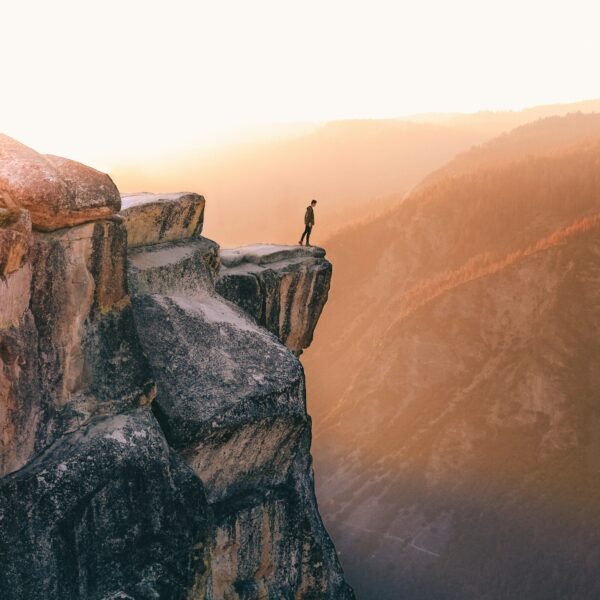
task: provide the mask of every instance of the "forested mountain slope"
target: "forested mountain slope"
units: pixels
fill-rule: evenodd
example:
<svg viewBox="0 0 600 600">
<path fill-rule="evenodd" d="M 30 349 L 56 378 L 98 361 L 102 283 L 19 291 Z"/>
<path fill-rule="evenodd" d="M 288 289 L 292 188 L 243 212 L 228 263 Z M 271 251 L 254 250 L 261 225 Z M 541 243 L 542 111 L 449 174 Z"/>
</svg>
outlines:
<svg viewBox="0 0 600 600">
<path fill-rule="evenodd" d="M 320 505 L 342 556 L 349 578 L 362 598 L 595 598 L 600 592 L 600 580 L 593 565 L 597 563 L 600 485 L 597 478 L 598 418 L 600 371 L 600 287 L 600 141 L 586 141 L 559 150 L 481 168 L 425 186 L 383 217 L 333 237 L 328 248 L 335 268 L 333 289 L 316 344 L 303 359 L 310 379 L 309 406 L 316 424 L 315 454 Z"/>
</svg>

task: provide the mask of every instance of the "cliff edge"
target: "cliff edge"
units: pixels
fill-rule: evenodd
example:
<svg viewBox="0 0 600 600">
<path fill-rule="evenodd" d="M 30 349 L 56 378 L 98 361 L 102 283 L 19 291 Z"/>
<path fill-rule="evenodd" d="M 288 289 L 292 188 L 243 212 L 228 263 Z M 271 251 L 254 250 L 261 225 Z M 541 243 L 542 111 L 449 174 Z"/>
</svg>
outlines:
<svg viewBox="0 0 600 600">
<path fill-rule="evenodd" d="M 314 493 L 310 453 L 311 423 L 306 412 L 304 374 L 297 356 L 309 343 L 327 296 L 332 269 L 321 249 L 267 246 L 221 251 L 216 243 L 201 236 L 206 200 L 197 194 L 138 194 L 120 197 L 110 178 L 79 163 L 41 155 L 5 136 L 0 136 L 0 560 L 0 596 L 7 599 L 148 599 L 353 598 L 319 514 Z"/>
</svg>

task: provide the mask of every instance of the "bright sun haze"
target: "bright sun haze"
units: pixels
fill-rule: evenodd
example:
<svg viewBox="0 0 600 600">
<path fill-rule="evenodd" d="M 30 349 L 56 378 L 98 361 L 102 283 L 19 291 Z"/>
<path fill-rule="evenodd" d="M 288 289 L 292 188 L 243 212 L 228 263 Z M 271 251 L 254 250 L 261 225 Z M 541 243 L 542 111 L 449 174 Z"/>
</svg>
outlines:
<svg viewBox="0 0 600 600">
<path fill-rule="evenodd" d="M 408 2 L 373 0 L 369 2 L 257 0 L 253 2 L 213 1 L 40 1 L 3 2 L 0 8 L 2 85 L 0 96 L 0 130 L 40 150 L 71 156 L 107 169 L 116 161 L 160 156 L 238 139 L 268 125 L 359 118 L 389 118 L 418 112 L 516 109 L 537 104 L 564 102 L 600 96 L 596 59 L 600 56 L 599 5 L 588 0 L 566 2 L 508 0 L 497 2 L 469 0 Z"/>
</svg>

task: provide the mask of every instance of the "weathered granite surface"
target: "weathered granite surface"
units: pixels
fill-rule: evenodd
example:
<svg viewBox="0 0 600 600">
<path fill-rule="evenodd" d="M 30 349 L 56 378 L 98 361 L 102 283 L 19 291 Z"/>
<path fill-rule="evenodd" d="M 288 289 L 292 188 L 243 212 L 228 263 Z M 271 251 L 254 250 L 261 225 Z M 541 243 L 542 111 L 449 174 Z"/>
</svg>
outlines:
<svg viewBox="0 0 600 600">
<path fill-rule="evenodd" d="M 3 600 L 98 599 L 128 597 L 138 600 L 203 598 L 205 594 L 212 527 L 201 482 L 167 444 L 157 423 L 147 410 L 139 409 L 127 415 L 94 418 L 88 425 L 62 437 L 22 469 L 0 480 L 0 592 Z"/>
<path fill-rule="evenodd" d="M 192 193 L 128 200 L 122 216 L 112 214 L 118 207 L 108 177 L 65 159 L 44 157 L 5 136 L 0 137 L 0 565 L 0 597 L 7 600 L 226 599 L 351 599 L 332 544 L 322 524 L 314 495 L 310 451 L 311 424 L 306 409 L 303 369 L 292 352 L 248 314 L 215 292 L 221 266 L 218 244 L 200 237 L 205 199 Z M 316 275 L 302 274 L 284 310 L 300 309 L 300 297 L 319 312 L 323 306 L 312 295 L 327 295 L 323 284 L 315 286 Z M 296 255 L 289 274 L 316 269 L 323 256 Z M 302 295 L 299 289 L 311 280 L 310 293 Z M 276 289 L 284 289 L 286 272 Z"/>
<path fill-rule="evenodd" d="M 119 211 L 121 203 L 119 193 L 109 176 L 89 167 L 68 159 L 49 155 L 43 155 L 5 135 L 0 133 L 0 208 L 16 209 L 21 208 L 29 210 L 34 229 L 49 231 L 111 216 Z"/>
<path fill-rule="evenodd" d="M 20 268 L 26 260 L 32 245 L 31 224 L 30 214 L 26 210 L 12 209 L 12 210 L 0 208 L 0 277 L 4 277 Z"/>
<path fill-rule="evenodd" d="M 123 194 L 121 214 L 124 218 L 128 232 L 128 243 L 131 248 L 166 242 L 186 239 L 200 235 L 203 227 L 205 200 L 202 196 L 189 192 L 162 194 L 150 193 Z"/>
<path fill-rule="evenodd" d="M 304 377 L 301 366 L 294 354 L 244 312 L 214 292 L 216 246 L 206 239 L 137 249 L 130 255 L 129 276 L 137 328 L 157 384 L 159 394 L 152 406 L 169 442 L 202 479 L 215 520 L 216 530 L 208 589 L 211 598 L 353 598 L 345 582 L 332 544 L 322 524 L 314 496 L 310 454 L 310 419 L 306 413 Z"/>
<path fill-rule="evenodd" d="M 137 295 L 152 293 L 184 295 L 194 293 L 200 287 L 207 290 L 212 289 L 219 270 L 219 246 L 214 242 L 202 237 L 184 241 L 180 241 L 140 248 L 130 249 L 128 256 L 128 284 L 132 294 Z"/>
<path fill-rule="evenodd" d="M 29 262 L 0 282 L 0 298 L 9 298 L 0 321 L 0 378 L 4 380 L 0 393 L 2 408 L 0 412 L 0 474 L 10 472 L 65 432 L 85 422 L 94 415 L 121 412 L 149 402 L 155 393 L 153 380 L 135 331 L 131 306 L 125 283 L 126 233 L 122 223 L 103 220 L 49 233 L 35 233 Z"/>
<path fill-rule="evenodd" d="M 327 300 L 333 266 L 325 258 L 325 251 L 320 247 L 286 246 L 261 244 L 220 251 L 222 267 L 215 289 L 224 297 L 238 305 L 254 318 L 256 322 L 265 327 L 275 335 L 289 348 L 298 355 L 310 345 L 316 325 Z"/>
<path fill-rule="evenodd" d="M 247 490 L 282 483 L 294 457 L 295 445 L 307 422 L 304 404 L 304 383 L 301 367 L 292 354 L 233 307 L 215 297 L 186 298 L 154 295 L 135 299 L 136 322 L 160 391 L 153 408 L 171 445 L 179 450 L 205 483 L 211 500 L 215 501 Z"/>
</svg>

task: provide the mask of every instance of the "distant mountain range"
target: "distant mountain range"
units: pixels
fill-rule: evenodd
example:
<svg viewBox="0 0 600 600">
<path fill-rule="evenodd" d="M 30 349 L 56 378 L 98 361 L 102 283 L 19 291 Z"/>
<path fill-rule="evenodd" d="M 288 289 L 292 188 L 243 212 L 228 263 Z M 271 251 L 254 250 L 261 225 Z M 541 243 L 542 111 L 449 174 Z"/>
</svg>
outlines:
<svg viewBox="0 0 600 600">
<path fill-rule="evenodd" d="M 326 244 L 334 267 L 334 285 L 313 346 L 303 357 L 309 380 L 309 405 L 315 424 L 314 449 L 320 506 L 350 580 L 362 599 L 590 599 L 600 597 L 600 476 L 600 116 L 573 114 L 528 124 L 457 157 L 428 178 L 399 205 L 376 218 L 338 233 Z"/>
<path fill-rule="evenodd" d="M 158 163 L 142 163 L 117 166 L 111 174 L 121 189 L 131 191 L 168 191 L 186 189 L 203 193 L 208 200 L 207 234 L 228 246 L 260 241 L 295 244 L 301 232 L 304 209 L 312 197 L 319 201 L 313 243 L 322 243 L 343 227 L 355 222 L 367 219 L 395 205 L 430 172 L 441 167 L 455 155 L 519 125 L 544 117 L 580 111 L 600 111 L 600 99 L 588 102 L 538 107 L 521 111 L 506 111 L 465 114 L 418 115 L 401 119 L 343 121 L 327 123 L 307 131 L 299 127 L 296 134 L 282 134 L 269 140 L 232 146 L 208 154 L 190 149 L 175 155 L 161 157 Z"/>
<path fill-rule="evenodd" d="M 419 184 L 421 188 L 445 177 L 451 177 L 469 172 L 479 168 L 487 168 L 528 157 L 545 153 L 553 149 L 566 147 L 570 144 L 575 144 L 585 140 L 593 140 L 600 136 L 600 113 L 586 113 L 578 112 L 569 114 L 567 118 L 556 116 L 542 118 L 505 133 L 480 146 L 475 147 L 459 154 L 439 169 L 432 172 Z"/>
</svg>

